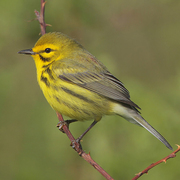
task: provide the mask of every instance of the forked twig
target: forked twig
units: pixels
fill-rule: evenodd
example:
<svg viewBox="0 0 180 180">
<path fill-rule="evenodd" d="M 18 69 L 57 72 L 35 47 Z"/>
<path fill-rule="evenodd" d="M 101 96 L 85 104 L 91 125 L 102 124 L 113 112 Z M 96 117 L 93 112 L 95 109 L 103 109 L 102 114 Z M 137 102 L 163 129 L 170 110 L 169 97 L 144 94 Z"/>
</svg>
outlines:
<svg viewBox="0 0 180 180">
<path fill-rule="evenodd" d="M 178 145 L 177 144 L 178 148 L 176 150 L 169 155 L 162 159 L 154 163 L 153 163 L 145 169 L 137 174 L 132 180 L 136 180 L 137 179 L 141 176 L 146 173 L 147 174 L 149 170 L 161 163 L 163 162 L 167 163 L 166 162 L 168 159 L 176 157 L 176 153 L 180 151 L 180 146 Z"/>
</svg>

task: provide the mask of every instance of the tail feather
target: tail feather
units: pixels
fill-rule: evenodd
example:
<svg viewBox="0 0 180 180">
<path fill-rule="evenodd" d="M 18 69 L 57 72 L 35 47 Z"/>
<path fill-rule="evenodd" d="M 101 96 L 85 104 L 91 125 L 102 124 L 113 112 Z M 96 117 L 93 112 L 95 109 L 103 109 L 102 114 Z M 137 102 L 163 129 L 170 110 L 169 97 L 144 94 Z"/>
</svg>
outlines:
<svg viewBox="0 0 180 180">
<path fill-rule="evenodd" d="M 158 139 L 168 148 L 171 150 L 173 150 L 173 148 L 171 146 L 163 136 L 148 123 L 139 113 L 132 109 L 125 107 L 124 108 L 121 104 L 118 108 L 116 105 L 115 110 L 115 112 L 119 115 L 123 117 L 130 122 L 141 126 L 145 128 L 147 130 Z"/>
<path fill-rule="evenodd" d="M 132 116 L 133 120 L 136 121 L 136 122 L 147 130 L 158 139 L 168 148 L 171 150 L 173 150 L 173 148 L 171 146 L 163 136 L 148 123 L 142 116 L 136 113 L 136 115 Z"/>
</svg>

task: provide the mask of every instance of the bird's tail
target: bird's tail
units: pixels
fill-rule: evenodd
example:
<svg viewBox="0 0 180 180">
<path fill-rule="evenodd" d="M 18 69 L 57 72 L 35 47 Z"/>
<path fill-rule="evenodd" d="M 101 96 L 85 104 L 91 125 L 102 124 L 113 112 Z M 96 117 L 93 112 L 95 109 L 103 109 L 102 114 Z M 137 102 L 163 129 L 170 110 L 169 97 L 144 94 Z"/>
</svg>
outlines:
<svg viewBox="0 0 180 180">
<path fill-rule="evenodd" d="M 148 123 L 136 110 L 125 107 L 119 104 L 115 107 L 114 111 L 119 115 L 123 117 L 130 122 L 141 126 L 145 128 L 147 130 L 158 139 L 168 148 L 171 150 L 173 150 L 173 148 L 171 146 L 163 136 Z"/>
</svg>

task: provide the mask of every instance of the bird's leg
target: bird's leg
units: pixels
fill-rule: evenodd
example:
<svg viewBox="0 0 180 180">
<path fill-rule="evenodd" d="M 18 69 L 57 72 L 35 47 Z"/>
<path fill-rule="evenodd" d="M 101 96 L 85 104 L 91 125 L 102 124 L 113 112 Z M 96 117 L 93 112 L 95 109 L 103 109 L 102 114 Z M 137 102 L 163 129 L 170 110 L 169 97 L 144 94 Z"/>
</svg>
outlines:
<svg viewBox="0 0 180 180">
<path fill-rule="evenodd" d="M 71 120 L 61 121 L 57 124 L 57 128 L 58 127 L 60 131 L 64 133 L 63 128 L 64 124 L 65 126 L 66 124 L 69 129 L 69 124 L 73 122 L 74 122 L 78 121 L 74 119 Z"/>
<path fill-rule="evenodd" d="M 98 121 L 96 121 L 94 120 L 93 122 L 86 130 L 81 136 L 78 136 L 80 137 L 76 139 L 76 141 L 80 141 L 86 134 Z"/>
<path fill-rule="evenodd" d="M 80 142 L 81 140 L 86 134 L 98 121 L 94 120 L 92 124 L 86 129 L 86 131 L 73 142 L 71 144 L 72 148 L 75 148 L 75 143 L 76 143 L 80 144 L 80 147 L 82 150 L 82 146 L 81 146 Z"/>
</svg>

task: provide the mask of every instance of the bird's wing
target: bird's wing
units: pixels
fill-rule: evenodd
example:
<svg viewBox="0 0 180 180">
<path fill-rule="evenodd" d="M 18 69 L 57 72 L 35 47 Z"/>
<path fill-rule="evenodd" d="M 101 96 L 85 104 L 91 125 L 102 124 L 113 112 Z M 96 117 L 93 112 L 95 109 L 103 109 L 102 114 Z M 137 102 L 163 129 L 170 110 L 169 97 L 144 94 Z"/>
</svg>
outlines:
<svg viewBox="0 0 180 180">
<path fill-rule="evenodd" d="M 140 109 L 137 105 L 130 100 L 130 96 L 128 91 L 124 86 L 121 81 L 120 81 L 104 68 L 97 68 L 97 66 L 92 66 L 92 64 L 86 64 L 86 66 L 75 61 L 71 59 L 64 59 L 62 60 L 57 61 L 52 65 L 53 67 L 52 68 L 57 77 L 64 81 L 68 82 L 73 83 L 79 86 L 94 92 L 105 97 L 132 107 L 135 109 L 135 108 L 139 108 Z"/>
</svg>

